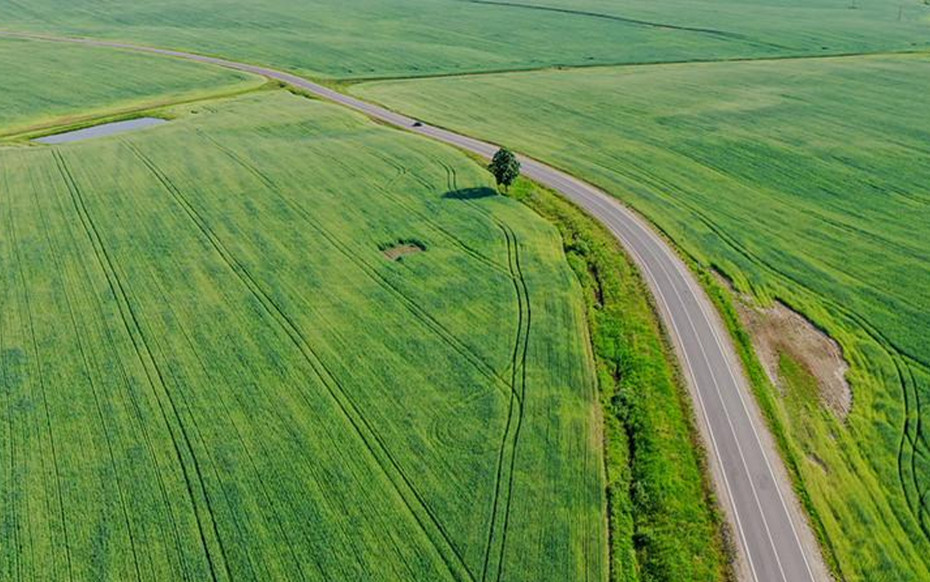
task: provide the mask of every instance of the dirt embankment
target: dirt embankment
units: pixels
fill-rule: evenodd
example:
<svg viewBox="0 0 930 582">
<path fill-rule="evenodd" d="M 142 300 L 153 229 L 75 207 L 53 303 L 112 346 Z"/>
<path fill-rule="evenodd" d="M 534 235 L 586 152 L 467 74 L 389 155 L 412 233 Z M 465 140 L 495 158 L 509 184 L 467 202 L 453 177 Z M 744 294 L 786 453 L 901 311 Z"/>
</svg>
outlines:
<svg viewBox="0 0 930 582">
<path fill-rule="evenodd" d="M 744 326 L 751 336 L 754 348 L 771 381 L 780 389 L 785 389 L 779 373 L 779 359 L 781 354 L 787 354 L 806 368 L 817 381 L 822 403 L 840 419 L 844 421 L 851 408 L 852 402 L 851 388 L 846 378 L 846 373 L 849 367 L 844 358 L 839 344 L 805 318 L 777 300 L 771 307 L 761 307 L 750 297 L 734 292 L 736 298 L 735 305 Z M 721 282 L 733 290 L 727 281 L 720 277 Z"/>
</svg>

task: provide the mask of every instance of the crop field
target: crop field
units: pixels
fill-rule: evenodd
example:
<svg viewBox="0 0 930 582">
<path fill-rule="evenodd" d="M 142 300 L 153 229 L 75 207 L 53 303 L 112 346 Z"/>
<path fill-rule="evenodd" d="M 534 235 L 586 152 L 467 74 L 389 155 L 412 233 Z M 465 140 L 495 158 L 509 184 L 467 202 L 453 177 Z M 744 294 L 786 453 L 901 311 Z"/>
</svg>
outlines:
<svg viewBox="0 0 930 582">
<path fill-rule="evenodd" d="M 930 231 L 928 227 L 930 118 L 919 104 L 930 91 L 930 58 L 923 54 L 735 63 L 641 66 L 370 83 L 352 86 L 353 92 L 429 121 L 506 144 L 589 179 L 643 212 L 699 264 L 721 270 L 743 291 L 765 303 L 777 298 L 798 310 L 839 341 L 849 364 L 854 404 L 850 416 L 842 421 L 814 401 L 793 402 L 804 386 L 781 396 L 771 388 L 760 396 L 785 430 L 790 463 L 800 475 L 841 573 L 852 579 L 873 579 L 880 574 L 900 580 L 930 577 L 930 515 L 926 504 L 930 481 L 930 449 L 925 431 L 930 390 Z M 804 372 L 783 361 L 785 376 L 803 386 Z"/>
<path fill-rule="evenodd" d="M 46 126 L 61 126 L 97 115 L 158 105 L 162 103 L 201 98 L 205 96 L 254 88 L 263 82 L 260 78 L 232 71 L 176 60 L 134 53 L 89 47 L 79 48 L 61 44 L 0 37 L 0 72 L 2 99 L 0 110 L 0 137 L 40 129 Z"/>
<path fill-rule="evenodd" d="M 0 427 L 0 579 L 527 579 L 602 580 L 607 567 L 604 477 L 595 375 L 580 290 L 555 228 L 515 201 L 490 194 L 486 172 L 456 151 L 382 127 L 339 108 L 277 90 L 175 108 L 172 121 L 156 129 L 64 146 L 7 146 L 0 149 Z M 402 243 L 422 250 L 393 261 L 384 252 Z"/>
<path fill-rule="evenodd" d="M 0 0 L 0 406 L 0 578 L 227 579 L 720 579 L 729 575 L 724 540 L 681 386 L 642 284 L 611 238 L 556 196 L 522 182 L 509 197 L 492 196 L 488 174 L 458 152 L 378 125 L 329 105 L 279 91 L 255 77 L 163 57 L 3 37 L 3 31 L 91 37 L 179 49 L 292 71 L 435 124 L 512 147 L 599 185 L 649 218 L 695 266 L 734 334 L 749 377 L 830 564 L 842 580 L 930 580 L 930 268 L 930 115 L 930 5 L 927 0 L 670 0 L 433 0 L 261 1 Z M 784 346 L 775 346 L 779 382 L 769 381 L 715 271 L 762 306 L 782 301 L 840 343 L 852 390 L 852 411 L 844 417 L 822 403 L 817 377 Z M 157 109 L 170 123 L 139 133 L 59 147 L 28 145 L 29 135 Z"/>
<path fill-rule="evenodd" d="M 700 60 L 927 48 L 930 8 L 920 0 L 819 0 L 791 3 L 753 0 L 647 2 L 642 0 L 536 0 L 529 2 L 502 0 L 326 0 L 319 2 L 216 0 L 193 3 L 180 0 L 164 0 L 155 4 L 124 0 L 0 0 L 0 28 L 119 39 L 190 50 L 290 69 L 317 77 L 346 78 L 423 75 L 557 66 Z"/>
</svg>

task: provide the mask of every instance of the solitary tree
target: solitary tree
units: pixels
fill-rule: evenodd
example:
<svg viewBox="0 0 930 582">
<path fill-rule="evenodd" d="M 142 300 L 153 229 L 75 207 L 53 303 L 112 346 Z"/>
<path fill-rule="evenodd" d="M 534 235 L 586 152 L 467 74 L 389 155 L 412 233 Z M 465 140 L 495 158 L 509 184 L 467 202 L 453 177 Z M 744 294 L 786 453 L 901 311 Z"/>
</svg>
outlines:
<svg viewBox="0 0 930 582">
<path fill-rule="evenodd" d="M 502 185 L 507 190 L 520 174 L 520 163 L 513 152 L 506 148 L 501 148 L 494 155 L 488 167 L 489 170 L 494 176 L 499 189 Z"/>
</svg>

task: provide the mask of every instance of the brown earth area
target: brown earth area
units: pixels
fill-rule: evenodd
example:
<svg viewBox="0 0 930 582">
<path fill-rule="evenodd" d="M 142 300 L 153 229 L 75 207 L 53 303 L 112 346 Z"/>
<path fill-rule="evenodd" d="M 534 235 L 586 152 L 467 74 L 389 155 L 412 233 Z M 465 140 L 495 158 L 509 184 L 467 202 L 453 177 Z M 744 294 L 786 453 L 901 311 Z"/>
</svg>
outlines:
<svg viewBox="0 0 930 582">
<path fill-rule="evenodd" d="M 772 383 L 781 390 L 785 388 L 779 374 L 779 354 L 786 353 L 805 367 L 817 379 L 821 402 L 841 420 L 845 420 L 852 406 L 852 390 L 845 376 L 849 367 L 843 356 L 841 348 L 838 343 L 804 317 L 779 301 L 775 301 L 771 307 L 760 307 L 753 298 L 733 291 L 736 297 L 735 306 L 742 322 L 751 337 L 754 348 Z M 732 286 L 721 277 L 717 278 L 733 292 Z"/>
<path fill-rule="evenodd" d="M 407 255 L 415 254 L 423 251 L 423 249 L 418 246 L 411 244 L 406 244 L 402 245 L 399 245 L 385 249 L 382 251 L 389 260 L 396 261 Z"/>
</svg>

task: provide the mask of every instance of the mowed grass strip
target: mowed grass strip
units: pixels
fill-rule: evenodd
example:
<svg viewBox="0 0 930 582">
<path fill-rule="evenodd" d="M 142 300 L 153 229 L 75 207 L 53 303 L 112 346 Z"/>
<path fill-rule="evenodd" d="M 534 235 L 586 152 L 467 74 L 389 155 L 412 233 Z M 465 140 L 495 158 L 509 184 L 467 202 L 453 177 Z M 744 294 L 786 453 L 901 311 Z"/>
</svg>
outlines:
<svg viewBox="0 0 930 582">
<path fill-rule="evenodd" d="M 260 87 L 264 81 L 259 77 L 211 66 L 126 51 L 43 41 L 8 38 L 0 35 L 0 77 L 3 81 L 0 114 L 0 137 L 8 136 L 50 127 L 66 126 L 120 111 L 136 110 L 164 104 Z"/>
<path fill-rule="evenodd" d="M 0 152 L 0 272 L 0 416 L 2 420 L 0 496 L 0 579 L 418 579 L 603 579 L 607 570 L 604 482 L 595 374 L 586 332 L 584 303 L 555 228 L 516 202 L 492 194 L 485 171 L 457 152 L 371 123 L 337 107 L 280 92 L 266 92 L 167 112 L 176 119 L 150 131 L 62 146 L 5 147 Z M 418 240 L 426 250 L 398 261 L 387 260 L 380 248 L 397 240 Z"/>
<path fill-rule="evenodd" d="M 930 120 L 915 104 L 930 88 L 930 59 L 921 55 L 768 62 L 652 66 L 363 84 L 352 91 L 424 119 L 508 145 L 580 175 L 628 202 L 649 217 L 702 268 L 713 266 L 733 279 L 739 291 L 752 293 L 763 303 L 778 298 L 800 311 L 842 343 L 853 391 L 853 413 L 843 422 L 826 410 L 783 401 L 759 368 L 750 370 L 769 418 L 774 422 L 792 471 L 799 476 L 832 560 L 843 576 L 865 580 L 891 571 L 897 579 L 920 579 L 929 575 L 930 524 L 922 499 L 930 477 L 925 436 L 920 428 L 925 421 L 930 359 L 929 327 L 930 237 L 926 221 Z"/>
</svg>

